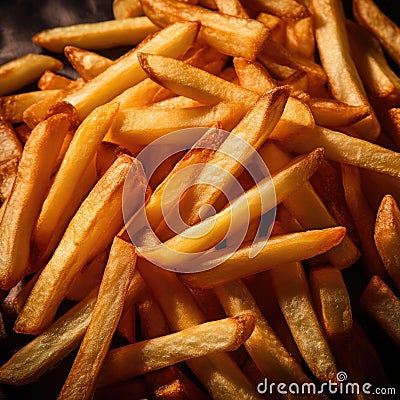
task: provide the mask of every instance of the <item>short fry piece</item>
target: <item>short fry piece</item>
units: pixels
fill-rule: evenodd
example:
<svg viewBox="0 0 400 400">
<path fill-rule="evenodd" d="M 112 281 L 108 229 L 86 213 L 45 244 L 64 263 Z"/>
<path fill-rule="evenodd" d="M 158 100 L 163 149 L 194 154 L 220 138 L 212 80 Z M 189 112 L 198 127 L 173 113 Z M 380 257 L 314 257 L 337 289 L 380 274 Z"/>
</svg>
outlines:
<svg viewBox="0 0 400 400">
<path fill-rule="evenodd" d="M 143 10 L 141 5 L 140 0 L 114 0 L 112 8 L 113 8 L 113 14 L 115 19 L 124 19 L 138 16 L 143 15 Z"/>
<path fill-rule="evenodd" d="M 58 60 L 50 56 L 35 54 L 27 54 L 27 55 L 11 61 L 0 66 L 0 96 L 13 92 L 33 82 L 43 74 L 47 70 L 57 71 L 63 68 L 63 64 Z"/>
<path fill-rule="evenodd" d="M 81 47 L 89 50 L 106 49 L 118 46 L 132 46 L 137 44 L 149 35 L 160 29 L 150 21 L 146 16 L 142 17 L 138 17 L 119 20 L 115 20 L 58 27 L 42 31 L 35 35 L 32 39 L 34 43 L 51 51 L 60 53 L 63 52 L 65 46 L 70 45 Z"/>
<path fill-rule="evenodd" d="M 39 377 L 79 345 L 89 324 L 93 309 L 95 305 L 97 296 L 98 287 L 89 294 L 89 295 L 60 318 L 41 334 L 13 355 L 11 359 L 0 368 L 0 381 L 4 383 L 16 385 L 23 385 L 35 380 Z"/>
<path fill-rule="evenodd" d="M 234 317 L 200 324 L 175 333 L 150 339 L 113 350 L 107 355 L 99 380 L 99 386 L 106 385 L 125 380 L 143 373 L 159 369 L 182 361 L 215 353 L 235 350 L 250 336 L 254 328 L 255 320 L 254 316 L 250 313 Z"/>
<path fill-rule="evenodd" d="M 394 198 L 390 195 L 386 195 L 382 200 L 378 210 L 375 225 L 374 237 L 376 245 L 385 267 L 400 294 L 400 250 L 399 246 L 400 240 L 400 212 Z"/>
<path fill-rule="evenodd" d="M 341 273 L 341 272 L 329 266 L 312 268 L 310 272 L 310 285 L 317 314 L 322 325 L 329 340 L 339 339 L 347 336 L 351 334 L 352 326 L 352 313 L 349 295 Z"/>
<path fill-rule="evenodd" d="M 42 75 L 39 80 L 37 84 L 40 89 L 43 90 L 51 90 L 64 89 L 71 83 L 71 79 L 70 79 L 66 77 L 55 73 L 49 70 L 46 70 Z"/>
<path fill-rule="evenodd" d="M 0 235 L 2 239 L 0 243 L 0 288 L 9 289 L 21 280 L 27 272 L 30 247 L 30 240 L 32 232 L 41 208 L 44 197 L 50 185 L 50 181 L 57 155 L 60 149 L 65 136 L 70 126 L 70 121 L 68 116 L 64 114 L 58 114 L 45 121 L 36 127 L 30 136 L 25 146 L 19 165 L 15 184 L 8 200 L 0 226 Z M 43 158 L 43 151 L 47 156 Z"/>
<path fill-rule="evenodd" d="M 116 237 L 112 244 L 109 257 L 97 299 L 90 322 L 72 367 L 59 395 L 58 399 L 69 399 L 73 400 L 84 399 L 90 399 L 95 387 L 96 380 L 102 366 L 110 345 L 112 337 L 117 326 L 123 307 L 125 295 L 136 264 L 136 254 L 134 246 Z"/>
<path fill-rule="evenodd" d="M 400 321 L 399 317 L 400 313 L 400 300 L 378 276 L 374 276 L 370 281 L 363 293 L 360 302 L 364 308 L 375 321 L 392 339 L 396 345 L 400 347 Z"/>
</svg>

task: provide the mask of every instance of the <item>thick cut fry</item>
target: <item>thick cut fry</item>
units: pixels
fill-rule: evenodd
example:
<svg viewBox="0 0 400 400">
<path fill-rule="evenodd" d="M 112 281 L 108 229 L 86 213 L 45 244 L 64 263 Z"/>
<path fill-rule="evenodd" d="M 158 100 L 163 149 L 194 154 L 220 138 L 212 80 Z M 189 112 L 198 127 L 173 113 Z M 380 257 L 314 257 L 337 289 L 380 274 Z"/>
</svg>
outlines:
<svg viewBox="0 0 400 400">
<path fill-rule="evenodd" d="M 88 296 L 60 318 L 41 334 L 35 338 L 29 343 L 14 354 L 12 358 L 0 368 L 0 381 L 4 383 L 16 385 L 24 385 L 35 380 L 57 363 L 78 346 L 84 335 L 90 320 L 96 301 L 98 288 L 92 291 Z"/>
<path fill-rule="evenodd" d="M 241 86 L 245 88 L 255 92 L 261 94 L 268 90 L 270 90 L 277 86 L 276 81 L 270 76 L 268 72 L 263 66 L 263 65 L 255 61 L 251 61 L 243 58 L 234 58 L 233 62 L 235 67 L 236 72 Z"/>
<path fill-rule="evenodd" d="M 23 122 L 23 114 L 26 109 L 37 102 L 48 98 L 60 93 L 59 90 L 40 90 L 42 91 L 37 91 L 7 96 L 0 98 L 0 106 L 2 109 L 6 120 L 12 123 L 18 123 Z"/>
<path fill-rule="evenodd" d="M 172 334 L 150 339 L 110 351 L 105 361 L 99 380 L 99 386 L 106 385 L 128 379 L 135 376 L 193 358 L 201 357 L 215 353 L 235 350 L 250 336 L 254 328 L 255 320 L 254 316 L 249 313 L 232 318 L 203 323 Z"/>
<path fill-rule="evenodd" d="M 114 143 L 130 148 L 134 146 L 142 146 L 146 145 L 168 133 L 187 128 L 208 127 L 220 122 L 223 129 L 228 130 L 232 129 L 240 119 L 243 114 L 243 109 L 241 103 L 227 102 L 221 102 L 214 106 L 204 106 L 174 109 L 160 109 L 152 107 L 144 108 L 130 108 L 122 110 L 118 113 L 105 139 Z"/>
<path fill-rule="evenodd" d="M 363 262 L 366 269 L 370 277 L 374 275 L 378 275 L 385 279 L 387 277 L 387 273 L 384 267 L 376 246 L 374 240 L 374 226 L 375 220 L 374 215 L 367 202 L 362 189 L 360 175 L 358 168 L 343 164 L 342 167 L 342 180 L 347 203 L 357 229 L 361 241 Z"/>
<path fill-rule="evenodd" d="M 139 258 L 137 267 L 148 285 L 167 319 L 170 326 L 173 331 L 179 331 L 205 322 L 205 317 L 203 313 L 196 303 L 189 290 L 180 282 L 175 273 L 169 272 L 161 269 Z M 219 400 L 235 400 L 239 398 L 248 400 L 261 398 L 254 388 L 238 367 L 227 354 L 216 354 L 188 361 L 189 366 L 198 378 L 204 385 L 214 399 Z"/>
<path fill-rule="evenodd" d="M 249 0 L 246 2 L 246 6 L 257 11 L 260 11 L 270 13 L 279 17 L 288 18 L 293 18 L 298 19 L 306 17 L 309 13 L 306 7 L 298 2 L 293 0 Z"/>
<path fill-rule="evenodd" d="M 233 101 L 242 103 L 245 113 L 257 100 L 260 95 L 214 75 L 180 61 L 155 55 L 140 53 L 139 58 L 142 67 L 151 79 L 176 93 L 187 97 L 192 98 L 205 104 L 215 104 L 221 101 Z M 286 136 L 293 134 L 297 134 L 299 130 L 304 131 L 311 130 L 314 126 L 314 121 L 310 110 L 305 104 L 296 99 L 289 97 L 288 101 L 282 116 L 271 136 L 275 138 L 281 135 Z M 262 90 L 262 93 L 272 88 L 269 87 Z"/>
<path fill-rule="evenodd" d="M 327 336 L 330 341 L 346 337 L 351 333 L 353 320 L 349 294 L 342 276 L 341 272 L 329 266 L 312 268 L 310 272 L 310 285 L 317 314 Z"/>
<path fill-rule="evenodd" d="M 269 37 L 277 43 L 284 43 L 285 35 L 286 24 L 284 19 L 268 13 L 262 12 L 258 14 L 256 19 L 261 22 L 269 28 L 271 32 Z"/>
<path fill-rule="evenodd" d="M 250 259 L 249 254 L 251 246 L 245 245 L 241 247 L 238 251 L 227 260 L 220 263 L 217 267 L 203 272 L 181 275 L 181 279 L 190 286 L 208 288 L 243 277 L 249 276 L 257 273 L 293 262 L 311 258 L 328 250 L 340 243 L 345 234 L 345 228 L 340 227 L 326 229 L 294 233 L 271 237 L 260 252 L 254 257 Z"/>
<path fill-rule="evenodd" d="M 363 168 L 389 175 L 398 178 L 400 177 L 400 158 L 398 153 L 367 141 L 346 135 L 342 133 L 318 126 L 315 129 L 312 134 L 300 134 L 296 137 L 292 136 L 290 140 L 279 142 L 283 147 L 291 151 L 300 152 L 308 152 L 318 147 L 324 148 L 325 157 L 330 160 Z"/>
<path fill-rule="evenodd" d="M 67 206 L 71 201 L 75 191 L 79 184 L 83 174 L 91 162 L 112 121 L 112 120 L 118 109 L 117 104 L 107 104 L 94 110 L 79 127 L 74 135 L 51 187 L 44 202 L 32 239 L 37 251 L 42 252 L 47 252 L 47 248 L 57 225 L 59 224 L 62 217 Z"/>
<path fill-rule="evenodd" d="M 55 71 L 63 68 L 63 64 L 58 60 L 50 56 L 35 54 L 27 54 L 27 55 L 11 61 L 0 66 L 0 96 L 13 92 L 33 82 L 43 74 L 47 70 Z"/>
<path fill-rule="evenodd" d="M 30 136 L 25 146 L 19 165 L 16 180 L 11 194 L 8 200 L 0 226 L 0 237 L 2 238 L 0 246 L 0 286 L 8 290 L 21 280 L 26 273 L 28 265 L 30 240 L 32 232 L 41 208 L 44 197 L 50 185 L 50 181 L 57 155 L 61 147 L 64 138 L 70 126 L 69 116 L 63 114 L 59 114 L 38 125 Z M 47 156 L 43 158 L 43 151 Z"/>
<path fill-rule="evenodd" d="M 84 399 L 90 399 L 94 390 L 97 378 L 103 365 L 106 355 L 110 346 L 112 337 L 117 326 L 122 310 L 127 289 L 133 274 L 136 262 L 136 254 L 134 246 L 116 237 L 113 242 L 96 303 L 93 312 L 90 322 L 72 367 L 59 395 L 58 399 L 69 399 L 73 400 Z"/>
<path fill-rule="evenodd" d="M 232 56 L 236 56 L 254 59 L 269 35 L 268 29 L 261 23 L 255 20 L 233 16 L 212 11 L 206 9 L 198 6 L 182 2 L 178 2 L 171 0 L 142 0 L 142 6 L 145 13 L 155 24 L 163 27 L 172 23 L 179 21 L 199 21 L 201 25 L 200 33 L 209 45 L 215 48 L 220 52 Z"/>
<path fill-rule="evenodd" d="M 400 79 L 390 68 L 388 64 L 378 41 L 367 31 L 358 25 L 347 20 L 347 32 L 348 30 L 352 54 L 363 83 L 367 91 L 371 96 L 393 100 L 398 100 L 400 93 Z"/>
<path fill-rule="evenodd" d="M 137 59 L 137 49 L 134 49 L 120 58 L 102 73 L 88 82 L 80 89 L 71 94 L 66 96 L 64 100 L 74 105 L 81 120 L 85 118 L 94 108 L 111 100 L 128 88 L 143 80 L 146 76 L 145 72 L 141 68 Z M 172 57 L 177 57 L 182 56 L 195 39 L 199 29 L 198 23 L 192 22 L 175 23 L 149 37 L 140 44 L 140 51 L 147 51 Z"/>
<path fill-rule="evenodd" d="M 385 267 L 400 294 L 400 249 L 399 245 L 400 241 L 400 212 L 394 198 L 390 195 L 386 195 L 382 200 L 378 210 L 375 224 L 374 237 L 375 243 Z"/>
<path fill-rule="evenodd" d="M 11 193 L 14 183 L 15 179 L 17 175 L 19 160 L 18 158 L 13 158 L 0 164 L 0 203 L 4 203 Z M 1 222 L 1 216 L 0 219 Z"/>
<path fill-rule="evenodd" d="M 295 218 L 299 221 L 303 228 L 308 229 L 320 229 L 340 225 L 329 212 L 310 183 L 306 181 L 301 187 L 283 202 L 285 206 Z M 329 259 L 336 268 L 341 269 L 348 267 L 356 261 L 360 254 L 358 250 L 347 234 L 340 244 L 334 247 L 326 253 Z M 274 172 L 292 160 L 290 156 L 281 150 L 273 143 L 267 143 L 258 151 L 271 172 Z"/>
<path fill-rule="evenodd" d="M 353 12 L 355 17 L 358 22 L 373 33 L 378 39 L 393 60 L 400 66 L 400 28 L 385 15 L 380 10 L 372 0 L 354 0 L 352 4 L 353 6 Z"/>
<path fill-rule="evenodd" d="M 369 105 L 364 88 L 353 61 L 350 54 L 350 48 L 347 35 L 345 23 L 345 19 L 342 2 L 338 0 L 312 0 L 311 2 L 315 23 L 317 45 L 322 64 L 328 76 L 328 80 L 331 91 L 335 99 L 351 105 Z M 354 128 L 359 135 L 364 138 L 371 141 L 376 140 L 380 132 L 380 126 L 372 109 L 370 107 L 370 115 L 366 118 L 355 125 Z"/>
<path fill-rule="evenodd" d="M 61 75 L 55 73 L 49 70 L 46 70 L 42 75 L 39 80 L 37 84 L 40 89 L 43 90 L 51 90 L 64 89 L 70 84 L 72 80 L 68 78 Z"/>
<path fill-rule="evenodd" d="M 216 4 L 219 11 L 225 14 L 236 16 L 244 18 L 249 18 L 249 17 L 239 0 L 216 0 Z"/>
<path fill-rule="evenodd" d="M 301 353 L 308 366 L 316 377 L 323 382 L 331 381 L 335 380 L 337 371 L 336 364 L 314 310 L 312 302 L 311 295 L 304 269 L 301 263 L 292 263 L 270 271 L 275 293 L 283 313 L 294 338 Z"/>
<path fill-rule="evenodd" d="M 306 17 L 299 20 L 293 19 L 289 19 L 286 24 L 286 31 L 285 44 L 289 51 L 293 52 L 298 55 L 307 59 L 314 60 L 315 46 L 314 22 L 312 17 Z"/>
<path fill-rule="evenodd" d="M 136 175 L 135 184 L 139 186 L 144 185 L 141 168 L 131 157 L 122 154 L 114 163 L 107 172 L 99 181 L 74 216 L 52 257 L 42 272 L 16 322 L 15 329 L 21 332 L 27 332 L 38 333 L 51 323 L 59 305 L 68 291 L 73 280 L 88 260 L 94 257 L 108 246 L 123 225 L 122 204 L 122 192 L 126 177 L 131 167 L 136 168 Z M 139 201 L 132 193 L 132 207 L 138 206 Z"/>
<path fill-rule="evenodd" d="M 261 313 L 254 299 L 244 283 L 239 280 L 215 288 L 215 292 L 224 309 L 227 314 L 232 316 L 246 312 L 250 312 L 254 314 L 256 318 L 256 324 L 253 333 L 245 343 L 246 348 L 255 363 L 264 376 L 275 382 L 306 382 L 309 380 L 304 373 L 301 368 L 286 350 Z"/>
<path fill-rule="evenodd" d="M 382 280 L 378 276 L 374 276 L 370 281 L 363 293 L 360 301 L 362 306 L 375 321 L 386 333 L 394 342 L 400 348 L 400 322 L 399 318 L 400 310 L 400 300 Z"/>
<path fill-rule="evenodd" d="M 34 43 L 53 52 L 63 52 L 65 46 L 70 45 L 81 47 L 89 50 L 106 49 L 118 46 L 133 46 L 139 43 L 149 35 L 160 29 L 150 21 L 146 16 L 141 17 L 129 18 L 121 20 L 113 20 L 84 24 L 73 25 L 54 28 L 45 30 L 38 33 L 32 39 Z"/>
<path fill-rule="evenodd" d="M 22 151 L 22 147 L 20 142 L 11 124 L 0 114 L 0 163 L 10 160 L 14 158 L 20 158 Z"/>
<path fill-rule="evenodd" d="M 140 0 L 114 0 L 112 8 L 113 8 L 113 14 L 115 19 L 124 19 L 143 15 L 143 10 L 141 5 Z"/>
</svg>

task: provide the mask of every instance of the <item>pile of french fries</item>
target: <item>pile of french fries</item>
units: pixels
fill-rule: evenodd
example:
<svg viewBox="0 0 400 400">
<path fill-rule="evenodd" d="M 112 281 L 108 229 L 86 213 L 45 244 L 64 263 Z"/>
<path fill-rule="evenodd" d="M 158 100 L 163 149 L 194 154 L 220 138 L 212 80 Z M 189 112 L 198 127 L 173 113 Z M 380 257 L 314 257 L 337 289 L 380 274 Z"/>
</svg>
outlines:
<svg viewBox="0 0 400 400">
<path fill-rule="evenodd" d="M 400 79 L 393 70 L 400 68 L 400 29 L 370 0 L 352 0 L 354 21 L 347 20 L 341 0 L 139 0 L 113 0 L 114 20 L 56 28 L 37 33 L 32 41 L 50 52 L 63 53 L 80 76 L 76 81 L 56 72 L 64 67 L 55 57 L 32 53 L 0 66 L 0 341 L 11 343 L 23 335 L 35 335 L 18 351 L 5 344 L 0 371 L 1 384 L 23 386 L 39 379 L 46 382 L 47 372 L 62 365 L 65 358 L 73 360 L 57 399 L 263 399 L 256 387 L 266 378 L 276 384 L 338 382 L 337 371 L 345 371 L 350 382 L 388 385 L 385 368 L 366 333 L 371 325 L 396 349 L 400 344 Z M 148 181 L 137 157 L 146 146 L 176 130 L 196 127 L 209 128 L 192 148 L 167 158 Z M 153 231 L 164 246 L 191 259 L 193 272 L 176 273 L 157 266 L 182 262 L 142 234 L 141 245 L 131 243 L 128 226 L 135 225 L 135 212 L 143 207 Z M 252 154 L 229 139 L 233 136 L 245 142 L 260 156 L 272 175 L 256 184 L 242 167 Z M 264 214 L 275 208 L 277 217 L 270 236 L 252 257 L 251 250 Z M 226 260 L 220 246 L 232 221 L 245 233 L 240 247 Z M 214 174 L 218 166 L 240 182 L 245 192 L 230 203 L 220 194 L 231 182 Z M 177 204 L 186 228 L 175 233 L 166 222 L 162 204 Z M 200 177 L 179 175 L 188 189 L 179 197 L 172 182 L 181 170 L 202 163 Z M 132 49 L 114 61 L 93 51 L 129 45 Z M 267 398 L 329 398 L 329 394 L 274 394 Z M 121 200 L 128 190 L 133 217 L 125 224 Z M 211 251 L 213 268 L 191 254 Z M 207 205 L 215 208 L 215 214 L 203 219 L 198 210 Z M 249 207 L 249 224 L 241 218 L 245 203 Z M 20 90 L 36 81 L 37 91 Z M 200 144 L 212 142 L 214 149 L 202 149 Z M 145 193 L 145 205 L 137 193 Z M 232 133 L 221 137 L 221 129 Z"/>
</svg>

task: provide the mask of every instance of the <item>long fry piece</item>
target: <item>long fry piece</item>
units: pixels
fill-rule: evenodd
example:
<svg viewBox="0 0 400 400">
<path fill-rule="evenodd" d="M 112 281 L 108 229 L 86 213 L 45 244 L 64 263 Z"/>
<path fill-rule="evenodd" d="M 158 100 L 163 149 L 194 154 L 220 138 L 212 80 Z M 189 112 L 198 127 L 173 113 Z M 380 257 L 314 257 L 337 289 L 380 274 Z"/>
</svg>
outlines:
<svg viewBox="0 0 400 400">
<path fill-rule="evenodd" d="M 95 387 L 97 377 L 102 366 L 110 345 L 112 337 L 117 326 L 122 310 L 127 289 L 133 274 L 136 262 L 136 254 L 134 246 L 116 237 L 113 242 L 96 303 L 94 307 L 92 317 L 74 362 L 58 398 L 75 400 L 82 399 L 90 399 Z"/>
</svg>

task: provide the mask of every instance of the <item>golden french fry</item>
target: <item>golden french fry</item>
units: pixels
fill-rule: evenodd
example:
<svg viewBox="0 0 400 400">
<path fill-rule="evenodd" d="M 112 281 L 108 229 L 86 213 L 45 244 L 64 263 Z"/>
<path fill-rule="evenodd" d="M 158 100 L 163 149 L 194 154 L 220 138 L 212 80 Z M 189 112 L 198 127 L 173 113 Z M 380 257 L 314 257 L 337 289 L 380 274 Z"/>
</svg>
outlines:
<svg viewBox="0 0 400 400">
<path fill-rule="evenodd" d="M 400 212 L 394 198 L 390 195 L 386 195 L 382 200 L 378 210 L 375 224 L 374 237 L 375 243 L 385 267 L 397 289 L 400 293 L 400 267 L 399 260 L 400 254 L 399 250 L 400 222 Z"/>
<path fill-rule="evenodd" d="M 358 25 L 347 20 L 347 30 L 349 37 L 353 58 L 364 85 L 367 91 L 371 96 L 393 100 L 398 100 L 400 93 L 400 79 L 390 68 L 388 64 L 378 41 L 367 31 Z"/>
<path fill-rule="evenodd" d="M 298 20 L 294 19 L 290 19 L 286 21 L 286 28 L 285 43 L 288 50 L 298 54 L 298 55 L 307 59 L 314 60 L 315 46 L 314 23 L 313 17 L 306 17 Z"/>
<path fill-rule="evenodd" d="M 28 266 L 30 238 L 45 195 L 50 185 L 50 181 L 57 155 L 66 134 L 70 126 L 70 121 L 68 116 L 63 113 L 50 118 L 35 128 L 25 146 L 19 165 L 16 180 L 6 206 L 0 226 L 0 236 L 2 237 L 0 253 L 1 260 L 0 267 L 0 287 L 10 289 L 24 277 Z M 42 157 L 44 150 L 48 156 Z"/>
<path fill-rule="evenodd" d="M 166 335 L 125 346 L 111 351 L 107 356 L 99 380 L 99 386 L 106 385 L 128 379 L 135 376 L 193 358 L 197 358 L 215 353 L 235 350 L 250 336 L 254 328 L 255 319 L 252 314 L 248 313 L 231 318 L 203 323 L 172 334 Z"/>
<path fill-rule="evenodd" d="M 140 0 L 114 0 L 112 5 L 114 18 L 117 19 L 124 19 L 143 15 L 143 10 L 141 5 Z"/>
<path fill-rule="evenodd" d="M 367 287 L 363 293 L 360 300 L 361 304 L 366 311 L 394 342 L 398 346 L 400 346 L 400 322 L 398 316 L 400 312 L 400 300 L 382 280 L 377 276 L 371 277 L 371 279 Z"/>
<path fill-rule="evenodd" d="M 243 58 L 234 58 L 233 62 L 235 67 L 236 72 L 241 86 L 245 88 L 258 93 L 261 94 L 268 90 L 272 89 L 277 86 L 276 81 L 271 77 L 266 69 L 259 63 L 255 61 L 251 61 Z"/>
<path fill-rule="evenodd" d="M 280 82 L 281 85 L 286 85 L 290 86 L 292 93 L 295 95 L 300 92 L 300 93 L 304 91 L 308 92 L 309 90 L 309 80 L 307 74 L 303 71 L 296 71 L 291 75 L 287 78 Z"/>
<path fill-rule="evenodd" d="M 49 70 L 46 70 L 42 75 L 39 80 L 37 84 L 40 89 L 43 90 L 51 90 L 64 89 L 70 84 L 72 80 L 68 78 L 61 75 L 55 73 Z"/>
<path fill-rule="evenodd" d="M 111 100 L 128 88 L 136 84 L 144 79 L 146 75 L 140 66 L 137 58 L 138 50 L 135 48 L 120 58 L 102 73 L 84 84 L 82 88 L 65 97 L 64 100 L 74 105 L 81 120 L 85 118 L 94 108 Z M 158 32 L 142 41 L 140 46 L 140 51 L 147 51 L 173 57 L 178 57 L 184 54 L 188 47 L 192 44 L 195 39 L 199 29 L 198 23 L 192 22 L 183 22 L 174 24 Z"/>
<path fill-rule="evenodd" d="M 299 189 L 286 199 L 283 203 L 293 216 L 299 221 L 303 228 L 308 229 L 317 229 L 326 228 L 339 225 L 342 221 L 336 221 L 325 206 L 314 189 L 310 182 L 305 182 Z M 354 263 L 358 258 L 360 254 L 358 250 L 347 234 L 346 234 L 341 243 L 329 250 L 326 254 L 330 261 L 336 268 L 341 269 L 348 267 Z M 274 143 L 267 143 L 258 151 L 271 172 L 273 172 L 281 168 L 291 160 L 290 156 L 281 150 Z"/>
<path fill-rule="evenodd" d="M 336 364 L 313 307 L 310 290 L 302 264 L 298 262 L 275 268 L 270 271 L 275 293 L 283 313 L 294 338 L 301 353 L 308 366 L 316 377 L 323 382 L 331 381 L 335 380 L 337 372 Z"/>
<path fill-rule="evenodd" d="M 357 167 L 342 164 L 341 168 L 343 185 L 347 203 L 359 235 L 361 241 L 363 262 L 369 276 L 378 275 L 384 278 L 388 276 L 381 259 L 374 241 L 374 228 L 375 220 L 374 215 L 364 195 L 361 185 L 360 173 Z"/>
<path fill-rule="evenodd" d="M 221 101 L 233 101 L 243 103 L 243 111 L 245 112 L 259 99 L 259 94 L 241 87 L 235 84 L 202 70 L 184 63 L 180 61 L 165 57 L 150 54 L 140 53 L 138 56 L 142 67 L 153 81 L 161 84 L 176 93 L 199 101 L 205 104 L 215 104 Z M 270 137 L 277 138 L 281 135 L 286 137 L 292 134 L 297 134 L 299 130 L 304 131 L 311 130 L 314 126 L 314 121 L 308 107 L 297 99 L 290 97 L 289 98 L 282 117 Z M 270 89 L 269 87 L 262 90 L 261 94 Z"/>
<path fill-rule="evenodd" d="M 60 220 L 76 189 L 80 183 L 82 176 L 94 157 L 100 143 L 103 139 L 118 109 L 117 104 L 106 104 L 95 109 L 84 121 L 79 127 L 74 135 L 52 184 L 50 190 L 45 199 L 34 232 L 32 239 L 36 249 L 41 252 L 47 252 L 48 245 L 54 233 L 56 226 L 60 223 L 64 225 Z"/>
<path fill-rule="evenodd" d="M 285 35 L 286 24 L 285 19 L 279 17 L 275 15 L 263 12 L 260 12 L 257 16 L 257 20 L 261 22 L 269 28 L 271 32 L 270 36 L 275 42 L 280 43 L 284 43 Z"/>
<path fill-rule="evenodd" d="M 14 158 L 20 158 L 22 151 L 22 147 L 20 142 L 12 126 L 2 114 L 0 114 L 0 142 L 1 146 L 0 151 L 0 163 L 10 160 Z"/>
<path fill-rule="evenodd" d="M 84 335 L 90 320 L 96 301 L 98 289 L 97 287 L 88 296 L 57 320 L 53 324 L 16 353 L 0 369 L 0 382 L 16 385 L 23 385 L 35 380 L 57 363 L 78 346 Z"/>
<path fill-rule="evenodd" d="M 239 0 L 214 0 L 216 1 L 216 5 L 219 11 L 225 14 L 236 16 L 244 18 L 249 18 L 249 17 Z"/>
<path fill-rule="evenodd" d="M 142 6 L 145 13 L 154 23 L 162 27 L 178 21 L 199 21 L 201 24 L 200 35 L 205 39 L 208 44 L 224 54 L 254 59 L 269 35 L 268 29 L 260 22 L 246 18 L 238 17 L 211 11 L 201 7 L 182 2 L 176 2 L 172 0 L 142 0 Z"/>
<path fill-rule="evenodd" d="M 329 266 L 315 267 L 310 270 L 310 285 L 317 314 L 327 336 L 330 341 L 346 337 L 351 334 L 352 326 L 353 322 L 352 317 L 352 313 L 349 295 L 344 281 L 341 272 Z"/>
<path fill-rule="evenodd" d="M 243 108 L 240 103 L 230 102 L 221 102 L 214 106 L 204 106 L 174 109 L 163 109 L 151 107 L 143 108 L 130 108 L 122 110 L 118 113 L 105 139 L 106 140 L 125 146 L 129 149 L 136 146 L 144 146 L 168 133 L 187 128 L 204 127 L 208 127 L 220 122 L 223 129 L 228 130 L 232 129 L 240 119 L 243 113 Z"/>
<path fill-rule="evenodd" d="M 101 369 L 106 368 L 106 364 L 102 366 L 110 346 L 112 337 L 117 326 L 123 307 L 126 291 L 133 274 L 136 263 L 136 254 L 134 246 L 115 236 L 112 244 L 109 257 L 90 321 L 77 355 L 59 395 L 58 399 L 90 399 L 95 388 L 96 381 Z"/>
<path fill-rule="evenodd" d="M 152 292 L 168 321 L 168 323 L 173 331 L 179 331 L 205 322 L 205 317 L 189 290 L 180 282 L 176 274 L 161 269 L 139 258 L 137 266 L 146 283 Z M 214 399 L 221 400 L 242 398 L 245 399 L 260 399 L 261 397 L 236 364 L 226 354 L 221 353 L 187 361 L 189 366 L 198 378 L 204 385 Z"/>
<path fill-rule="evenodd" d="M 400 66 L 400 28 L 385 15 L 380 10 L 372 0 L 356 0 L 352 3 L 353 7 L 353 12 L 356 19 L 360 24 L 372 32 L 378 39 L 393 60 Z"/>
<path fill-rule="evenodd" d="M 18 158 L 13 158 L 0 164 L 0 202 L 3 203 L 8 199 L 10 195 L 17 175 L 19 160 Z"/>
<path fill-rule="evenodd" d="M 326 72 L 331 91 L 335 99 L 355 106 L 364 105 L 369 106 L 366 94 L 360 78 L 350 54 L 350 49 L 348 41 L 345 23 L 345 19 L 342 2 L 338 0 L 312 0 L 311 4 L 315 20 L 316 38 L 319 52 L 322 64 Z M 367 140 L 374 141 L 378 136 L 380 132 L 380 127 L 373 110 L 370 107 L 370 114 L 368 117 L 354 125 L 354 128 L 359 135 Z"/>
<path fill-rule="evenodd" d="M 13 92 L 33 82 L 47 70 L 55 71 L 63 68 L 63 64 L 58 60 L 50 56 L 35 54 L 27 54 L 27 55 L 11 61 L 0 66 L 0 96 Z"/>
<path fill-rule="evenodd" d="M 287 18 L 293 18 L 298 19 L 306 17 L 309 13 L 308 8 L 296 1 L 290 0 L 250 0 L 246 2 L 246 6 L 257 11 L 267 12 L 280 17 Z"/>
<path fill-rule="evenodd" d="M 325 252 L 340 243 L 345 234 L 345 228 L 340 227 L 322 229 L 288 234 L 271 237 L 260 252 L 255 257 L 251 258 L 249 256 L 251 246 L 245 245 L 238 249 L 236 253 L 213 269 L 197 273 L 181 275 L 181 279 L 190 286 L 206 288 L 214 287 L 219 285 L 239 278 L 248 276 L 293 262 L 310 258 Z M 218 253 L 216 253 L 216 257 L 218 260 Z"/>
<path fill-rule="evenodd" d="M 66 57 L 73 67 L 84 80 L 88 81 L 92 79 L 104 71 L 113 64 L 113 61 L 105 57 L 93 52 L 73 46 L 64 46 L 64 53 Z"/>
<path fill-rule="evenodd" d="M 50 51 L 62 53 L 65 46 L 71 45 L 80 47 L 91 50 L 112 48 L 118 46 L 132 46 L 137 44 L 150 35 L 160 29 L 150 21 L 146 16 L 118 20 L 114 20 L 66 26 L 49 29 L 40 32 L 33 36 L 32 41 L 39 46 L 43 47 Z"/>
<path fill-rule="evenodd" d="M 122 204 L 122 192 L 126 177 L 131 167 L 136 169 L 136 185 L 144 185 L 141 173 L 141 166 L 130 157 L 122 154 L 99 181 L 82 204 L 74 216 L 52 257 L 42 272 L 17 320 L 14 328 L 20 332 L 40 332 L 50 324 L 60 303 L 68 291 L 74 278 L 88 261 L 106 248 L 123 225 Z M 135 198 L 132 194 L 132 207 L 138 206 Z"/>
<path fill-rule="evenodd" d="M 363 168 L 389 175 L 396 178 L 400 177 L 400 158 L 398 153 L 367 141 L 346 135 L 323 127 L 317 126 L 312 134 L 299 134 L 297 137 L 293 136 L 288 140 L 281 141 L 280 144 L 286 149 L 297 152 L 308 152 L 318 147 L 324 148 L 325 157 L 330 160 Z"/>
<path fill-rule="evenodd" d="M 137 315 L 136 310 L 136 306 L 137 305 L 133 304 L 124 311 L 121 314 L 116 331 L 120 335 L 125 338 L 128 342 L 132 343 L 136 342 L 136 321 Z"/>
</svg>

